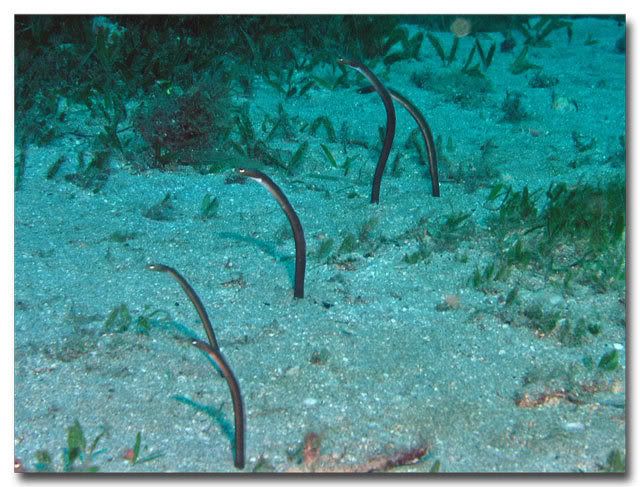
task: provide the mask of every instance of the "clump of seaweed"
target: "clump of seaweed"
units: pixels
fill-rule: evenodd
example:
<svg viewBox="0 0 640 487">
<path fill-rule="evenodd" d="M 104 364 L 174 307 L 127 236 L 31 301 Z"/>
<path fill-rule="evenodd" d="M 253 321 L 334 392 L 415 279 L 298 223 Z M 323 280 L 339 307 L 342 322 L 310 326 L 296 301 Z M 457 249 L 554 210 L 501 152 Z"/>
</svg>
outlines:
<svg viewBox="0 0 640 487">
<path fill-rule="evenodd" d="M 233 124 L 234 123 L 233 137 L 226 141 L 229 147 L 235 151 L 242 158 L 250 158 L 264 165 L 276 167 L 285 171 L 290 174 L 294 173 L 300 165 L 308 148 L 308 141 L 303 141 L 294 152 L 278 149 L 270 145 L 273 139 L 278 136 L 288 142 L 294 141 L 296 136 L 292 125 L 299 125 L 296 120 L 287 113 L 283 105 L 279 103 L 276 116 L 266 115 L 261 126 L 257 129 L 250 114 L 250 105 L 246 103 L 234 110 Z M 241 159 L 235 165 L 239 167 L 245 164 Z M 289 157 L 289 162 L 285 163 L 285 156 Z"/>
<path fill-rule="evenodd" d="M 574 145 L 576 149 L 579 153 L 585 152 L 595 148 L 597 141 L 595 137 L 588 138 L 584 135 L 574 130 L 571 134 Z"/>
<path fill-rule="evenodd" d="M 157 221 L 169 221 L 175 219 L 175 208 L 173 204 L 173 195 L 168 191 L 162 199 L 141 213 L 146 218 Z"/>
<path fill-rule="evenodd" d="M 610 451 L 605 464 L 600 466 L 599 469 L 600 471 L 608 473 L 626 473 L 626 455 L 619 449 L 614 449 Z"/>
<path fill-rule="evenodd" d="M 613 143 L 614 147 L 610 154 L 606 159 L 606 163 L 615 166 L 624 166 L 626 162 L 626 135 L 623 133 L 617 137 L 617 144 Z"/>
<path fill-rule="evenodd" d="M 455 59 L 457 51 L 459 44 L 459 37 L 456 35 L 454 35 L 448 54 L 446 54 L 442 45 L 438 37 L 433 34 L 429 32 L 427 35 L 428 40 L 435 50 L 438 56 L 441 60 L 444 66 L 450 65 Z"/>
<path fill-rule="evenodd" d="M 26 157 L 27 153 L 26 144 L 26 140 L 23 136 L 16 148 L 14 159 L 14 192 L 20 189 L 24 176 L 26 169 Z"/>
<path fill-rule="evenodd" d="M 366 258 L 372 257 L 378 249 L 389 241 L 377 231 L 379 220 L 377 217 L 371 217 L 362 222 L 358 228 L 354 232 L 348 231 L 343 234 L 337 248 L 331 253 L 335 247 L 333 238 L 322 236 L 320 244 L 316 253 L 316 258 L 336 267 L 343 270 L 355 271 L 356 265 L 356 254 Z"/>
<path fill-rule="evenodd" d="M 618 350 L 614 349 L 603 354 L 598 363 L 598 369 L 605 371 L 613 371 L 618 368 L 619 362 L 619 354 Z"/>
<path fill-rule="evenodd" d="M 444 217 L 442 221 L 431 225 L 427 217 L 420 217 L 415 225 L 392 240 L 398 242 L 413 242 L 417 243 L 417 250 L 403 255 L 402 262 L 412 265 L 428 260 L 434 252 L 455 252 L 463 242 L 467 240 L 475 234 L 476 228 L 471 212 L 454 212 Z"/>
<path fill-rule="evenodd" d="M 476 36 L 474 44 L 466 57 L 466 60 L 460 71 L 469 76 L 484 77 L 482 70 L 486 71 L 491 64 L 496 50 L 496 44 L 493 40 L 486 53 L 478 36 Z M 427 33 L 427 37 L 445 67 L 452 64 L 456 57 L 459 44 L 459 35 L 454 35 L 452 43 L 447 55 L 438 37 L 431 33 Z M 480 59 L 478 63 L 472 64 L 477 54 Z"/>
<path fill-rule="evenodd" d="M 532 63 L 528 59 L 528 46 L 525 45 L 520 52 L 513 62 L 510 68 L 511 73 L 515 75 L 521 74 L 531 69 L 542 69 L 542 66 Z"/>
<path fill-rule="evenodd" d="M 564 183 L 553 183 L 544 195 L 544 205 L 539 203 L 541 196 L 538 192 L 531 194 L 526 186 L 519 192 L 502 184 L 495 185 L 486 201 L 491 204 L 501 198 L 501 203 L 495 209 L 496 213 L 491 220 L 491 230 L 499 249 L 495 261 L 490 262 L 484 270 L 476 269 L 471 281 L 474 287 L 484 289 L 487 282 L 506 279 L 513 268 L 524 267 L 547 273 L 554 273 L 563 280 L 566 289 L 574 281 L 593 286 L 596 291 L 603 292 L 619 283 L 623 283 L 625 276 L 625 186 L 623 180 L 614 180 L 604 185 L 593 186 L 584 183 L 571 187 Z"/>
<path fill-rule="evenodd" d="M 518 23 L 516 27 L 524 36 L 526 45 L 536 47 L 549 47 L 552 45 L 547 38 L 554 31 L 562 29 L 566 29 L 567 35 L 567 41 L 571 42 L 573 34 L 572 23 L 557 16 L 541 16 L 532 26 L 530 17 L 524 18 L 522 22 Z"/>
<path fill-rule="evenodd" d="M 506 231 L 511 231 L 521 226 L 535 221 L 538 214 L 538 210 L 536 204 L 537 192 L 531 193 L 526 185 L 521 191 L 515 191 L 509 186 L 498 182 L 491 190 L 487 198 L 487 202 L 495 201 L 498 197 L 502 197 L 502 201 L 497 210 L 495 230 L 501 235 Z"/>
<path fill-rule="evenodd" d="M 571 187 L 563 183 L 552 185 L 547 192 L 548 205 L 542 214 L 547 244 L 547 248 L 551 249 L 559 242 L 572 242 L 585 256 L 593 256 L 612 248 L 623 239 L 625 230 L 626 198 L 625 186 L 623 181 L 612 181 L 605 186 L 597 187 L 589 186 L 585 184 Z"/>
<path fill-rule="evenodd" d="M 473 212 L 453 212 L 445 217 L 443 222 L 436 227 L 433 233 L 433 241 L 438 251 L 447 251 L 452 252 L 456 250 L 461 243 L 471 237 L 475 231 L 475 225 L 471 217 Z"/>
<path fill-rule="evenodd" d="M 177 165 L 191 165 L 201 163 L 204 151 L 225 140 L 230 130 L 231 122 L 229 115 L 230 105 L 226 95 L 226 87 L 205 88 L 201 85 L 182 95 L 178 95 L 159 89 L 138 110 L 134 118 L 135 125 L 153 154 L 153 166 L 164 169 Z"/>
<path fill-rule="evenodd" d="M 109 150 L 102 150 L 94 153 L 88 164 L 85 165 L 84 157 L 84 153 L 80 152 L 78 156 L 78 165 L 77 172 L 65 175 L 65 179 L 81 188 L 89 190 L 95 193 L 99 192 L 107 182 L 110 170 L 109 161 L 111 154 Z"/>
<path fill-rule="evenodd" d="M 104 426 L 89 445 L 80 422 L 76 419 L 74 423 L 67 429 L 67 445 L 63 450 L 63 459 L 62 472 L 79 472 L 94 473 L 99 471 L 99 467 L 95 463 L 95 459 L 97 455 L 104 452 L 103 450 L 97 450 L 98 443 L 108 433 Z M 36 472 L 50 472 L 55 471 L 56 467 L 50 453 L 46 450 L 38 450 L 36 453 L 36 462 L 34 467 Z"/>
<path fill-rule="evenodd" d="M 163 456 L 163 453 L 159 452 L 155 452 L 143 457 L 140 456 L 141 449 L 142 445 L 142 434 L 139 430 L 136 435 L 134 446 L 131 448 L 126 449 L 122 455 L 122 459 L 126 460 L 128 462 L 133 466 L 152 461 Z"/>
<path fill-rule="evenodd" d="M 516 45 L 516 42 L 511 31 L 508 30 L 503 32 L 504 39 L 500 44 L 500 52 L 505 53 L 512 52 Z"/>
<path fill-rule="evenodd" d="M 219 201 L 217 197 L 213 197 L 210 193 L 206 193 L 203 198 L 201 204 L 199 214 L 200 219 L 204 221 L 208 220 L 217 216 L 217 212 L 219 207 Z"/>
<path fill-rule="evenodd" d="M 410 79 L 416 87 L 428 90 L 443 96 L 447 102 L 455 103 L 463 108 L 470 109 L 476 108 L 482 106 L 486 100 L 487 95 L 493 91 L 493 85 L 487 77 L 483 76 L 471 76 L 465 73 L 461 70 L 448 70 L 435 73 L 430 70 L 421 70 L 412 72 Z"/>
<path fill-rule="evenodd" d="M 503 114 L 502 120 L 511 123 L 517 123 L 529 118 L 529 117 L 522 104 L 522 100 L 523 94 L 519 92 L 511 92 L 507 91 L 501 107 Z"/>
<path fill-rule="evenodd" d="M 329 256 L 334 246 L 334 239 L 330 237 L 322 235 L 324 236 L 319 237 L 320 242 L 315 252 L 314 251 L 314 256 L 317 260 L 322 261 L 326 260 Z"/>
<path fill-rule="evenodd" d="M 146 305 L 143 313 L 134 318 L 126 304 L 122 303 L 111 310 L 104 323 L 104 331 L 112 333 L 124 333 L 132 329 L 137 333 L 141 335 L 148 335 L 152 327 L 157 323 L 170 321 L 170 316 L 166 311 L 159 309 L 151 311 Z"/>
<path fill-rule="evenodd" d="M 420 32 L 410 35 L 397 16 L 351 15 L 321 16 L 229 16 L 68 16 L 16 15 L 16 88 L 17 132 L 26 135 L 29 143 L 45 144 L 65 133 L 60 129 L 71 103 L 85 104 L 99 119 L 106 115 L 102 140 L 91 134 L 83 135 L 114 147 L 120 145 L 120 124 L 127 115 L 125 107 L 141 94 L 148 100 L 159 91 L 174 99 L 194 95 L 187 87 L 198 85 L 200 80 L 213 76 L 217 81 L 206 86 L 221 90 L 238 90 L 244 95 L 251 94 L 253 78 L 259 74 L 286 98 L 303 95 L 321 83 L 313 72 L 315 68 L 333 65 L 334 53 L 339 51 L 364 60 L 382 61 L 386 67 L 402 59 L 417 59 L 424 35 Z M 147 125 L 145 137 L 149 146 L 162 156 L 154 164 L 164 165 L 176 147 L 183 149 L 183 143 L 198 135 L 181 126 L 181 101 L 158 100 L 161 108 L 178 115 L 175 126 L 168 117 L 160 117 L 157 125 Z M 165 146 L 152 134 L 164 127 L 184 132 Z M 214 111 L 213 124 L 221 122 L 229 112 L 224 109 Z M 346 70 L 341 70 L 334 87 L 346 85 Z M 209 97 L 218 105 L 228 101 L 227 96 Z M 201 113 L 195 115 L 198 120 L 211 121 Z M 150 119 L 155 107 L 145 107 Z"/>
<path fill-rule="evenodd" d="M 495 149 L 499 147 L 495 142 L 493 137 L 489 137 L 479 147 L 479 156 L 474 155 L 468 158 L 449 158 L 448 154 L 454 152 L 452 145 L 448 143 L 446 149 L 442 147 L 442 143 L 436 140 L 436 146 L 442 155 L 443 166 L 445 167 L 445 173 L 450 180 L 459 183 L 463 183 L 465 192 L 470 194 L 483 187 L 487 187 L 493 184 L 500 174 L 498 166 L 500 161 L 495 158 Z"/>
<path fill-rule="evenodd" d="M 49 167 L 46 174 L 46 179 L 54 179 L 57 174 L 65 161 L 66 161 L 66 157 L 63 155 L 59 157 L 58 157 L 54 163 L 49 166 Z"/>
<path fill-rule="evenodd" d="M 548 74 L 541 70 L 537 70 L 534 74 L 529 80 L 528 85 L 533 88 L 549 88 L 555 86 L 559 83 L 559 79 L 556 77 Z"/>
</svg>

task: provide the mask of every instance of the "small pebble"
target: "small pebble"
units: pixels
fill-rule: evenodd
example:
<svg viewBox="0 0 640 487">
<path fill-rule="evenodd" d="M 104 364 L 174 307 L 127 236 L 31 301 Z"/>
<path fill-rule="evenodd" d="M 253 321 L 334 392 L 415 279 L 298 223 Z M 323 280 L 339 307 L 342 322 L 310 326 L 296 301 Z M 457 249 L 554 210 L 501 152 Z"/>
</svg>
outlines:
<svg viewBox="0 0 640 487">
<path fill-rule="evenodd" d="M 554 306 L 556 306 L 562 303 L 564 299 L 561 295 L 552 295 L 549 299 L 550 304 Z"/>
<path fill-rule="evenodd" d="M 293 376 L 297 375 L 300 371 L 300 366 L 294 366 L 286 370 L 285 375 L 290 377 Z"/>
<path fill-rule="evenodd" d="M 568 422 L 563 425 L 563 426 L 566 431 L 573 432 L 585 431 L 585 426 L 583 423 L 579 422 Z"/>
<path fill-rule="evenodd" d="M 311 397 L 309 398 L 304 399 L 303 404 L 306 406 L 313 406 L 317 404 L 318 400 L 314 398 Z"/>
</svg>

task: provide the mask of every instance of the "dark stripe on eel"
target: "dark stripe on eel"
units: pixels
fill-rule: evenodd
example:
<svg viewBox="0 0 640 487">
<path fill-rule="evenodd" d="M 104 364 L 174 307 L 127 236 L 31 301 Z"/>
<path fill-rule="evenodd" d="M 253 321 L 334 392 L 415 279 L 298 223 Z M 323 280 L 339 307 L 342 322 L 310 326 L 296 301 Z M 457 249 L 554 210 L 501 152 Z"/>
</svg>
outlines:
<svg viewBox="0 0 640 487">
<path fill-rule="evenodd" d="M 391 88 L 387 88 L 392 98 L 399 102 L 410 114 L 416 122 L 422 134 L 426 146 L 429 159 L 429 168 L 432 184 L 432 195 L 439 198 L 440 194 L 437 161 L 437 154 L 433 137 L 432 132 L 429 125 L 419 109 L 406 98 L 398 92 Z M 375 88 L 370 86 L 358 89 L 358 93 L 365 94 L 374 92 Z"/>
<path fill-rule="evenodd" d="M 194 290 L 182 275 L 180 274 L 174 269 L 166 265 L 154 263 L 155 264 L 150 264 L 145 267 L 148 270 L 160 272 L 166 272 L 176 279 L 195 307 L 201 320 L 210 344 L 211 348 L 215 350 L 220 350 L 210 321 L 206 311 L 200 299 Z"/>
<path fill-rule="evenodd" d="M 287 216 L 294 235 L 296 256 L 295 259 L 295 274 L 294 297 L 299 298 L 304 298 L 304 284 L 306 261 L 306 244 L 303 229 L 300 221 L 294 209 L 281 189 L 265 174 L 258 170 L 245 168 L 240 168 L 236 171 L 242 175 L 254 180 L 258 182 L 268 190 L 277 201 Z"/>
<path fill-rule="evenodd" d="M 206 343 L 199 340 L 194 340 L 192 344 L 204 352 L 208 354 L 221 370 L 228 384 L 231 394 L 234 412 L 235 434 L 235 443 L 234 464 L 236 468 L 243 469 L 245 465 L 244 424 L 244 411 L 241 393 L 238 383 L 230 367 L 219 350 L 215 350 Z"/>
<path fill-rule="evenodd" d="M 389 154 L 391 150 L 395 133 L 396 121 L 395 111 L 391 97 L 388 91 L 378 79 L 373 72 L 360 62 L 355 60 L 348 60 L 340 58 L 337 63 L 349 66 L 357 70 L 367 78 L 381 98 L 385 107 L 387 119 L 385 136 L 381 153 L 376 168 L 373 181 L 371 199 L 371 203 L 378 203 L 380 190 L 381 181 Z"/>
</svg>

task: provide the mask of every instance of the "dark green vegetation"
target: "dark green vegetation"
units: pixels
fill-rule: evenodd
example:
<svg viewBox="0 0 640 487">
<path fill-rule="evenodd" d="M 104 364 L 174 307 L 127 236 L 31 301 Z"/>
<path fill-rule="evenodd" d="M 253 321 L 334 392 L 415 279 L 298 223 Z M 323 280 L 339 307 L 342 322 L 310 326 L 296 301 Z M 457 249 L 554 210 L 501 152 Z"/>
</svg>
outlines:
<svg viewBox="0 0 640 487">
<path fill-rule="evenodd" d="M 560 29 L 565 29 L 567 34 L 567 41 L 571 42 L 573 34 L 572 25 L 570 21 L 559 17 L 551 16 L 541 16 L 535 23 L 531 24 L 530 18 L 516 25 L 517 30 L 525 36 L 525 45 L 537 47 L 550 47 L 547 37 L 553 32 Z"/>
<path fill-rule="evenodd" d="M 161 201 L 159 201 L 141 213 L 146 218 L 158 221 L 169 221 L 174 219 L 175 209 L 173 202 L 173 197 L 171 193 L 167 192 Z"/>
<path fill-rule="evenodd" d="M 83 151 L 78 153 L 78 161 L 77 172 L 65 176 L 66 180 L 84 189 L 90 190 L 95 193 L 101 190 L 107 181 L 109 172 L 109 160 L 110 152 L 107 150 L 96 150 L 88 163 L 85 163 Z"/>
<path fill-rule="evenodd" d="M 78 420 L 76 420 L 73 425 L 67 428 L 67 446 L 63 450 L 63 461 L 62 472 L 97 472 L 100 468 L 94 464 L 95 457 L 104 451 L 97 450 L 98 443 L 107 432 L 104 428 L 93 440 L 90 444 L 88 444 L 83 430 Z M 36 472 L 50 472 L 56 469 L 51 454 L 45 450 L 40 450 L 36 452 L 36 462 L 34 467 Z"/>
<path fill-rule="evenodd" d="M 162 453 L 158 452 L 148 455 L 144 457 L 140 457 L 140 453 L 142 444 L 142 434 L 139 430 L 136 435 L 135 442 L 133 448 L 126 450 L 123 456 L 123 459 L 127 460 L 131 465 L 135 465 L 148 462 L 154 460 L 164 455 Z"/>
<path fill-rule="evenodd" d="M 150 311 L 146 307 L 142 314 L 134 318 L 126 304 L 123 303 L 118 306 L 113 308 L 105 320 L 103 329 L 107 332 L 123 333 L 133 329 L 137 334 L 148 335 L 154 324 L 171 321 L 169 315 L 166 311 L 158 309 Z"/>
<path fill-rule="evenodd" d="M 442 71 L 436 72 L 429 70 L 416 71 L 411 74 L 411 80 L 414 85 L 419 88 L 423 88 L 443 96 L 447 102 L 455 103 L 463 108 L 470 109 L 477 108 L 484 104 L 488 94 L 493 91 L 493 85 L 490 80 L 483 75 L 474 75 L 480 72 L 475 70 L 474 73 L 467 72 L 462 69 L 451 69 L 449 68 Z"/>
<path fill-rule="evenodd" d="M 618 367 L 619 363 L 619 352 L 614 349 L 604 354 L 600 359 L 598 363 L 598 368 L 605 371 L 613 371 Z"/>
<path fill-rule="evenodd" d="M 428 32 L 427 38 L 437 56 L 441 61 L 445 69 L 436 73 L 427 70 L 414 72 L 411 79 L 416 86 L 444 95 L 446 100 L 457 104 L 465 108 L 476 108 L 483 105 L 487 94 L 493 91 L 493 86 L 485 76 L 486 71 L 490 68 L 497 50 L 497 42 L 488 32 L 500 32 L 504 39 L 500 46 L 500 52 L 505 53 L 511 52 L 517 44 L 512 32 L 519 32 L 519 37 L 524 36 L 519 51 L 512 55 L 513 59 L 510 70 L 514 74 L 522 74 L 532 69 L 539 70 L 543 68 L 529 61 L 528 54 L 531 47 L 539 48 L 550 46 L 548 37 L 551 33 L 560 29 L 566 29 L 569 43 L 572 37 L 572 26 L 571 21 L 559 17 L 543 16 L 533 23 L 529 17 L 516 16 L 500 17 L 467 16 L 470 32 L 474 41 L 468 52 L 462 54 L 460 61 L 456 66 L 456 58 L 459 51 L 460 40 L 452 33 L 444 34 L 452 40 L 443 42 L 441 37 Z M 552 86 L 553 78 L 543 79 L 536 79 L 537 86 Z M 512 105 L 519 102 L 519 98 L 508 95 L 507 102 Z M 512 120 L 507 113 L 506 121 Z M 455 17 L 448 20 L 453 23 Z"/>
<path fill-rule="evenodd" d="M 346 231 L 342 232 L 340 236 L 335 240 L 331 237 L 322 235 L 318 244 L 312 254 L 315 259 L 343 270 L 355 270 L 359 260 L 356 256 L 367 258 L 373 257 L 380 247 L 391 243 L 391 240 L 382 235 L 379 228 L 379 220 L 375 217 L 370 217 L 359 224 L 355 232 L 351 231 L 353 227 Z"/>
<path fill-rule="evenodd" d="M 472 217 L 472 213 L 464 212 L 455 212 L 445 216 L 438 221 L 432 224 L 429 223 L 429 219 L 425 217 L 420 218 L 416 226 L 399 237 L 404 240 L 413 239 L 417 244 L 417 250 L 411 253 L 404 255 L 403 261 L 409 264 L 415 264 L 428 258 L 432 252 L 455 252 L 460 244 L 467 239 L 474 235 L 476 229 Z"/>
<path fill-rule="evenodd" d="M 256 121 L 246 104 L 238 103 L 236 99 L 251 96 L 255 79 L 262 78 L 282 100 L 309 95 L 314 90 L 348 86 L 346 70 L 334 64 L 337 53 L 390 67 L 394 62 L 416 58 L 424 37 L 421 33 L 410 37 L 397 16 L 17 16 L 15 22 L 15 54 L 16 138 L 21 148 L 15 163 L 17 189 L 25 170 L 25 148 L 30 144 L 45 145 L 59 137 L 74 136 L 82 141 L 78 170 L 65 178 L 87 190 L 98 192 L 107 181 L 112 157 L 137 171 L 151 167 L 170 169 L 178 165 L 192 165 L 207 173 L 236 165 L 239 157 L 248 156 L 262 164 L 294 172 L 304 161 L 309 144 L 299 136 L 306 130 L 313 136 L 320 130 L 331 143 L 336 141 L 335 131 L 326 115 L 312 120 L 293 120 L 281 104 L 277 112 Z M 277 138 L 293 144 L 291 150 L 274 150 L 270 144 Z M 91 116 L 91 125 L 78 118 L 78 106 L 84 106 Z M 53 179 L 64 161 L 57 160 L 46 175 Z M 340 166 L 347 172 L 352 157 Z"/>
<path fill-rule="evenodd" d="M 475 235 L 476 231 L 475 223 L 470 212 L 454 212 L 439 218 L 419 217 L 415 224 L 400 234 L 391 236 L 385 235 L 377 217 L 371 217 L 361 222 L 356 232 L 348 231 L 343 232 L 337 240 L 327 236 L 323 236 L 314 253 L 314 257 L 319 260 L 343 270 L 355 270 L 361 258 L 372 258 L 382 247 L 395 246 L 406 249 L 402 258 L 402 262 L 411 265 L 428 262 L 433 253 L 444 252 L 455 252 L 462 243 Z"/>
<path fill-rule="evenodd" d="M 575 282 L 593 286 L 597 291 L 603 292 L 613 286 L 623 285 L 625 276 L 625 250 L 626 200 L 625 181 L 616 180 L 602 185 L 592 185 L 584 183 L 571 187 L 564 183 L 552 184 L 544 194 L 538 192 L 531 194 L 526 186 L 519 192 L 500 184 L 493 187 L 486 200 L 489 205 L 501 202 L 494 208 L 495 214 L 492 220 L 491 230 L 499 249 L 495 260 L 489 263 L 483 270 L 478 269 L 473 278 L 473 286 L 481 288 L 491 281 L 503 280 L 516 268 L 531 268 L 548 276 L 562 278 L 565 288 L 569 288 Z"/>
<path fill-rule="evenodd" d="M 20 188 L 25 171 L 26 165 L 26 145 L 24 136 L 19 143 L 16 148 L 14 159 L 14 185 L 16 191 Z"/>
<path fill-rule="evenodd" d="M 206 220 L 216 217 L 219 206 L 219 201 L 217 197 L 213 197 L 209 192 L 203 198 L 200 209 L 199 215 L 202 220 Z"/>
<path fill-rule="evenodd" d="M 484 48 L 478 37 L 476 36 L 474 44 L 467 55 L 461 69 L 461 73 L 471 76 L 483 77 L 483 72 L 488 69 L 492 62 L 496 47 L 496 43 L 492 41 L 486 53 Z M 438 37 L 429 33 L 427 37 L 444 66 L 448 66 L 452 64 L 456 58 L 459 44 L 459 37 L 454 34 L 450 50 L 446 55 L 444 49 Z M 480 59 L 474 63 L 476 57 Z"/>
<path fill-rule="evenodd" d="M 559 79 L 556 77 L 548 74 L 541 70 L 537 70 L 534 74 L 529 80 L 529 86 L 533 88 L 547 88 L 555 86 L 559 83 Z"/>
<path fill-rule="evenodd" d="M 606 473 L 626 473 L 626 457 L 624 453 L 617 449 L 615 449 L 610 452 L 608 456 L 605 464 L 600 467 L 600 471 Z"/>
<path fill-rule="evenodd" d="M 523 94 L 518 92 L 507 92 L 503 101 L 501 108 L 504 114 L 502 120 L 511 123 L 516 123 L 525 120 L 529 117 L 522 105 L 521 101 Z"/>
<path fill-rule="evenodd" d="M 95 473 L 99 471 L 99 466 L 95 464 L 95 460 L 98 455 L 107 453 L 106 451 L 97 449 L 100 440 L 108 434 L 108 429 L 104 427 L 89 444 L 80 423 L 77 419 L 67 430 L 67 445 L 62 452 L 62 469 L 58 468 L 48 450 L 37 450 L 34 466 L 34 472 L 50 472 L 61 471 L 66 473 L 73 472 Z M 124 452 L 123 458 L 133 465 L 151 461 L 163 456 L 159 451 L 144 457 L 140 458 L 141 442 L 141 432 L 137 432 L 134 447 Z"/>
<path fill-rule="evenodd" d="M 334 144 L 340 142 L 345 153 L 349 145 L 364 143 L 350 139 L 345 128 L 339 135 L 326 114 L 307 121 L 287 114 L 285 103 L 295 97 L 312 96 L 314 91 L 349 87 L 358 78 L 335 60 L 338 55 L 361 60 L 373 69 L 388 71 L 397 62 L 418 59 L 425 38 L 445 66 L 440 73 L 417 72 L 411 77 L 416 85 L 443 94 L 447 100 L 468 108 L 481 106 L 493 86 L 485 76 L 499 50 L 496 33 L 516 44 L 512 32 L 520 31 L 521 55 L 515 58 L 514 73 L 535 67 L 526 61 L 526 49 L 548 46 L 548 35 L 562 28 L 571 33 L 571 20 L 546 15 L 534 21 L 526 16 L 468 16 L 473 44 L 468 52 L 459 52 L 459 38 L 448 32 L 456 17 L 349 16 L 17 16 L 15 20 L 15 60 L 16 142 L 21 149 L 15 162 L 16 189 L 24 175 L 26 147 L 30 144 L 45 145 L 58 138 L 71 136 L 80 141 L 77 171 L 64 177 L 87 191 L 99 192 L 107 181 L 114 160 L 134 171 L 156 168 L 169 171 L 179 165 L 193 166 L 203 173 L 219 172 L 249 157 L 258 164 L 295 174 L 313 151 L 325 157 L 330 164 L 348 174 L 355 155 L 338 162 L 331 147 L 308 142 L 309 135 Z M 268 85 L 281 102 L 275 112 L 256 116 L 248 102 L 257 79 Z M 430 30 L 411 35 L 400 22 L 431 25 Z M 70 155 L 54 162 L 46 176 L 53 179 Z"/>
<path fill-rule="evenodd" d="M 542 69 L 542 66 L 534 64 L 529 61 L 527 57 L 529 46 L 527 45 L 522 48 L 522 49 L 517 56 L 513 62 L 510 69 L 513 74 L 521 74 L 531 69 Z"/>
<path fill-rule="evenodd" d="M 470 277 L 470 286 L 490 295 L 504 292 L 506 296 L 496 311 L 502 321 L 518 326 L 525 326 L 541 337 L 548 336 L 565 346 L 578 346 L 589 342 L 590 338 L 602 334 L 602 324 L 564 314 L 561 310 L 562 296 L 553 304 L 546 302 L 524 302 L 520 298 L 520 290 L 538 286 L 538 282 L 545 282 L 560 295 L 569 296 L 575 292 L 577 285 L 587 286 L 599 293 L 623 291 L 625 286 L 626 266 L 625 256 L 626 200 L 624 180 L 613 180 L 605 184 L 596 185 L 581 183 L 571 186 L 564 183 L 554 183 L 545 191 L 530 192 L 526 186 L 520 192 L 502 184 L 494 185 L 487 198 L 487 205 L 495 212 L 490 220 L 487 245 L 494 250 L 492 258 L 476 268 Z M 618 365 L 618 352 L 614 350 L 601 357 L 597 368 L 606 371 L 614 370 Z"/>
</svg>

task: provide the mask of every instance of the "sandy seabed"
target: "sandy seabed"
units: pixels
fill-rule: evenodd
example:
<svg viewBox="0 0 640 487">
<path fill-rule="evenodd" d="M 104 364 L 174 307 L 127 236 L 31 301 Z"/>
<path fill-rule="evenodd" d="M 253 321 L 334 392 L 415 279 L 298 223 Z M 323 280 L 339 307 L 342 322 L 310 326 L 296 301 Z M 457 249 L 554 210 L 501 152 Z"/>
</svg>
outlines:
<svg viewBox="0 0 640 487">
<path fill-rule="evenodd" d="M 105 472 L 233 472 L 233 414 L 228 388 L 202 352 L 191 346 L 189 338 L 205 336 L 196 313 L 177 283 L 167 275 L 145 271 L 146 263 L 160 262 L 178 269 L 190 282 L 207 308 L 223 352 L 240 382 L 246 410 L 246 471 L 358 471 L 379 460 L 422 448 L 426 453 L 419 462 L 397 467 L 393 471 L 428 472 L 438 461 L 442 472 L 588 472 L 603 469 L 611 450 L 625 450 L 625 290 L 598 291 L 578 283 L 570 293 L 535 270 L 518 270 L 521 302 L 540 303 L 557 311 L 560 319 L 598 323 L 602 332 L 573 347 L 503 317 L 506 289 L 485 293 L 468 284 L 475 268 L 485 266 L 496 252 L 486 236 L 492 212 L 485 199 L 496 182 L 544 193 L 552 182 L 604 182 L 625 177 L 625 165 L 606 162 L 625 132 L 625 57 L 612 47 L 625 30 L 613 20 L 575 19 L 571 44 L 562 30 L 549 36 L 552 47 L 529 49 L 528 59 L 559 80 L 553 89 L 531 88 L 532 71 L 517 76 L 508 71 L 517 53 L 497 53 L 486 74 L 493 87 L 480 104 L 463 107 L 446 95 L 409 82 L 414 71 L 445 72 L 428 41 L 422 44 L 421 60 L 396 62 L 382 80 L 420 105 L 435 135 L 450 143 L 441 170 L 441 198 L 432 198 L 427 170 L 403 144 L 415 124 L 400 108 L 396 141 L 383 182 L 380 205 L 369 204 L 370 181 L 378 155 L 374 146 L 385 113 L 376 95 L 357 95 L 353 89 L 320 90 L 285 100 L 270 86 L 257 80 L 251 103 L 251 114 L 257 121 L 283 103 L 288 113 L 307 122 L 325 114 L 337 128 L 346 122 L 354 137 L 370 141 L 372 148 L 354 147 L 348 155 L 358 155 L 348 175 L 325 160 L 320 144 L 329 146 L 340 163 L 346 156 L 339 143 L 329 143 L 321 130 L 309 138 L 309 149 L 297 174 L 271 173 L 296 209 L 304 226 L 308 251 L 305 299 L 293 299 L 293 244 L 283 212 L 258 183 L 228 184 L 230 173 L 202 175 L 185 166 L 170 172 L 153 170 L 137 173 L 115 162 L 105 188 L 95 195 L 63 179 L 74 167 L 66 163 L 54 179 L 45 178 L 49 166 L 63 154 L 71 160 L 84 140 L 68 136 L 46 147 L 28 146 L 25 176 L 15 196 L 15 455 L 32 471 L 41 450 L 49 451 L 55 470 L 61 470 L 68 429 L 78 419 L 88 443 L 105 431 L 87 462 Z M 423 217 L 434 225 L 448 214 L 470 212 L 475 233 L 413 265 L 402 259 L 419 247 L 410 232 Z M 123 303 L 133 318 L 151 317 L 147 332 L 106 330 L 108 314 Z M 503 122 L 505 93 L 519 92 L 529 118 L 517 123 Z M 350 231 L 359 237 L 358 247 L 336 259 L 318 255 L 321 244 L 328 239 L 335 241 L 332 254 Z M 620 366 L 610 373 L 584 367 L 585 355 L 597 360 L 612 347 L 620 351 Z M 143 213 L 169 193 L 172 197 L 171 218 L 165 222 L 147 218 Z M 577 164 L 574 133 L 597 141 L 586 162 Z M 215 218 L 199 218 L 201 201 L 208 192 L 220 201 Z M 482 146 L 491 140 L 493 176 L 483 179 Z M 141 432 L 140 458 L 154 458 L 134 465 L 123 458 Z M 91 127 L 89 112 L 78 107 L 71 121 Z M 398 152 L 400 170 L 392 176 L 389 167 Z M 459 52 L 467 53 L 473 40 L 462 38 Z M 467 172 L 459 181 L 451 175 L 459 169 Z M 294 150 L 298 143 L 281 142 L 283 148 Z M 440 35 L 446 47 L 451 35 Z"/>
</svg>

